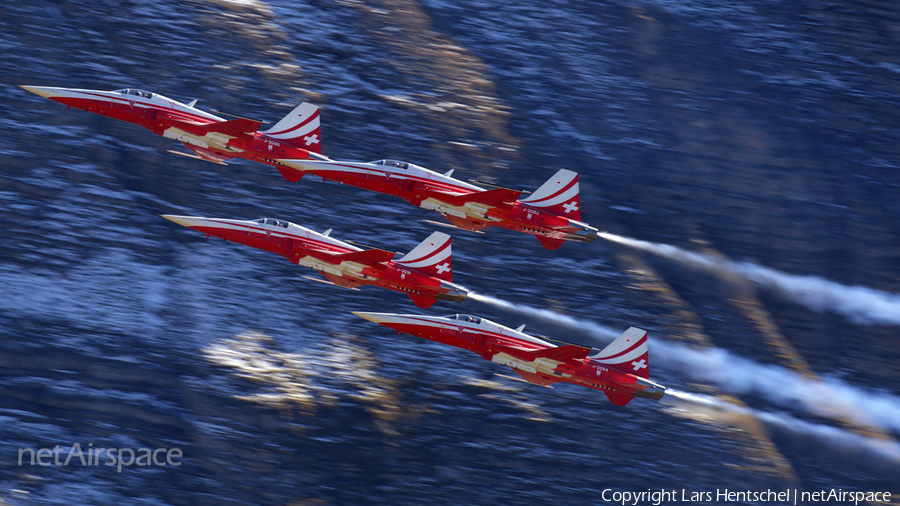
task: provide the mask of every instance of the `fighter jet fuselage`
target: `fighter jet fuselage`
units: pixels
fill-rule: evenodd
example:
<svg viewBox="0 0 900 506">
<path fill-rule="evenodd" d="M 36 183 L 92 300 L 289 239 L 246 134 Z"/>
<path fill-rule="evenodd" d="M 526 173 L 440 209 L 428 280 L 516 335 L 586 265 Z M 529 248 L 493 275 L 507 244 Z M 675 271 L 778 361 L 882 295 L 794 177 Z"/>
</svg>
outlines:
<svg viewBox="0 0 900 506">
<path fill-rule="evenodd" d="M 510 367 L 527 382 L 544 386 L 565 382 L 603 391 L 614 405 L 623 406 L 636 397 L 660 399 L 667 390 L 649 379 L 647 332 L 634 327 L 630 328 L 611 344 L 593 356 L 588 356 L 592 348 L 571 344 L 558 346 L 546 340 L 520 332 L 524 327 L 512 329 L 483 318 L 460 314 L 438 317 L 401 314 L 354 312 L 355 315 L 398 331 L 474 352 L 486 360 Z"/>
<path fill-rule="evenodd" d="M 166 219 L 210 236 L 249 246 L 283 256 L 293 263 L 318 271 L 327 279 L 326 283 L 352 289 L 364 285 L 373 285 L 405 293 L 418 307 L 428 308 L 439 299 L 460 302 L 468 296 L 466 289 L 452 282 L 452 262 L 450 236 L 436 231 L 406 255 L 394 259 L 396 253 L 378 249 L 363 249 L 328 236 L 329 231 L 322 234 L 284 220 L 265 218 L 252 221 L 182 216 L 162 215 Z"/>
<path fill-rule="evenodd" d="M 228 120 L 196 108 L 192 104 L 185 104 L 155 93 L 134 89 L 107 91 L 28 86 L 21 86 L 26 90 L 62 104 L 141 126 L 159 135 L 182 142 L 193 154 L 171 151 L 176 154 L 218 163 L 237 157 L 277 166 L 276 158 L 295 157 L 305 159 L 312 157 L 325 158 L 319 155 L 320 133 L 318 108 L 311 104 L 301 104 L 269 130 L 260 133 L 261 121 L 244 118 Z"/>
<path fill-rule="evenodd" d="M 560 170 L 535 192 L 526 198 L 520 199 L 521 191 L 500 188 L 486 189 L 410 163 L 391 160 L 380 160 L 368 163 L 308 160 L 279 160 L 285 167 L 278 168 L 288 181 L 298 182 L 306 172 L 329 180 L 401 198 L 415 206 L 438 212 L 450 222 L 452 227 L 476 232 L 488 227 L 499 227 L 532 234 L 548 249 L 556 249 L 566 241 L 591 242 L 597 237 L 597 229 L 580 221 L 580 200 L 577 174 L 567 170 Z"/>
</svg>

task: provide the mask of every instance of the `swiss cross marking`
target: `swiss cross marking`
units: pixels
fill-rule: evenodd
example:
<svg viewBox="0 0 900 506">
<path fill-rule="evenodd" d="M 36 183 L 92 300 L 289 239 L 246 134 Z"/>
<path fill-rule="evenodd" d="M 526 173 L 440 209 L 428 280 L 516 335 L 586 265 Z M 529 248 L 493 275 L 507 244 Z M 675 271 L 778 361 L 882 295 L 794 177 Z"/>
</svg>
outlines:
<svg viewBox="0 0 900 506">
<path fill-rule="evenodd" d="M 634 367 L 635 372 L 641 370 L 639 369 L 645 368 L 647 367 L 646 362 L 643 358 L 639 361 L 634 361 L 631 363 Z"/>
<path fill-rule="evenodd" d="M 565 209 L 565 213 L 569 213 L 573 211 L 577 211 L 579 208 L 574 200 L 572 202 L 563 205 L 564 209 Z"/>
<path fill-rule="evenodd" d="M 309 146 L 313 144 L 318 144 L 319 140 L 317 134 L 313 134 L 309 136 L 305 136 L 303 139 L 306 141 L 306 145 Z"/>
<path fill-rule="evenodd" d="M 438 274 L 442 274 L 447 271 L 450 270 L 450 266 L 448 262 L 435 266 Z"/>
</svg>

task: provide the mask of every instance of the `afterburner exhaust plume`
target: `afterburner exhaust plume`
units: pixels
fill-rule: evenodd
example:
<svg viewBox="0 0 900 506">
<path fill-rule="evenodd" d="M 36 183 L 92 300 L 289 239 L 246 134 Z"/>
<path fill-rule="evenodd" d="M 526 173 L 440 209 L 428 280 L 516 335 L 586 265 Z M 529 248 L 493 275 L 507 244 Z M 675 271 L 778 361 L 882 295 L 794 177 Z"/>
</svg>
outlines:
<svg viewBox="0 0 900 506">
<path fill-rule="evenodd" d="M 778 291 L 787 297 L 808 308 L 819 312 L 830 311 L 846 317 L 855 323 L 870 325 L 875 324 L 900 325 L 900 294 L 895 294 L 860 286 L 847 286 L 815 276 L 804 276 L 785 273 L 750 262 L 735 262 L 681 249 L 671 245 L 638 240 L 603 232 L 599 236 L 610 241 L 652 253 L 711 272 L 736 273 L 764 287 Z"/>
<path fill-rule="evenodd" d="M 796 433 L 816 437 L 831 444 L 854 450 L 861 448 L 896 462 L 900 463 L 900 443 L 892 440 L 876 440 L 842 429 L 826 425 L 807 422 L 782 413 L 772 413 L 735 405 L 707 395 L 683 392 L 670 388 L 661 402 L 677 409 L 682 409 L 715 420 L 725 423 L 733 422 L 735 417 L 749 416 L 769 425 L 778 427 Z"/>
</svg>

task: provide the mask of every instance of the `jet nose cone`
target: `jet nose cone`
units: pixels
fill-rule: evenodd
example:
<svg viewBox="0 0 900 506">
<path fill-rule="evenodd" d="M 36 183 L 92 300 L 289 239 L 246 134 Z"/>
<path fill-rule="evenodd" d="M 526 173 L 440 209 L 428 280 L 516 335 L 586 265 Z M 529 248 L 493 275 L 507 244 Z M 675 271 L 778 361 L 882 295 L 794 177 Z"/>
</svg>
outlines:
<svg viewBox="0 0 900 506">
<path fill-rule="evenodd" d="M 373 322 L 381 324 L 380 323 L 385 320 L 382 313 L 359 312 L 350 312 L 357 316 Z"/>
<path fill-rule="evenodd" d="M 28 86 L 22 85 L 21 88 L 25 89 L 25 90 L 46 98 L 52 98 L 58 94 L 55 89 L 50 87 Z"/>
<path fill-rule="evenodd" d="M 195 218 L 186 216 L 168 215 L 159 215 L 168 220 L 183 226 L 190 228 L 195 224 Z"/>
</svg>

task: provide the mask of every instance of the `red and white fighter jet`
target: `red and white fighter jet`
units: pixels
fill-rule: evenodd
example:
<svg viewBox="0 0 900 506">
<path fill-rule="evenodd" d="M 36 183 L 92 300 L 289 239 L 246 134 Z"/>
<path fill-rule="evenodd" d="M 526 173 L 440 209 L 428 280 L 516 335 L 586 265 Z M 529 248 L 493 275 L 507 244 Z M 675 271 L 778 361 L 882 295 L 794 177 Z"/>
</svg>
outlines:
<svg viewBox="0 0 900 506">
<path fill-rule="evenodd" d="M 545 248 L 556 250 L 566 241 L 591 242 L 597 237 L 597 229 L 581 222 L 578 174 L 562 168 L 531 195 L 520 200 L 521 191 L 498 187 L 487 189 L 450 177 L 453 170 L 440 174 L 414 164 L 393 160 L 380 160 L 368 163 L 312 160 L 295 160 L 281 159 L 279 170 L 288 181 L 296 182 L 306 173 L 353 186 L 399 197 L 418 207 L 437 211 L 452 223 L 452 227 L 478 232 L 483 228 L 497 226 L 534 235 Z"/>
<path fill-rule="evenodd" d="M 394 260 L 396 253 L 380 249 L 364 249 L 329 237 L 331 230 L 319 233 L 284 220 L 263 218 L 252 221 L 169 215 L 161 215 L 166 219 L 206 234 L 282 255 L 294 263 L 319 271 L 328 281 L 302 276 L 306 279 L 352 289 L 362 285 L 374 285 L 406 293 L 417 307 L 428 308 L 438 300 L 464 301 L 469 293 L 466 289 L 452 282 L 451 238 L 447 234 L 435 232 L 405 255 Z"/>
<path fill-rule="evenodd" d="M 572 383 L 603 391 L 614 405 L 623 406 L 636 397 L 660 400 L 667 389 L 649 379 L 648 349 L 647 332 L 632 326 L 607 347 L 592 356 L 588 356 L 593 348 L 572 344 L 558 346 L 540 338 L 523 333 L 524 325 L 514 330 L 483 318 L 461 314 L 439 317 L 384 313 L 352 312 L 356 315 L 398 331 L 471 351 L 490 361 L 509 366 L 527 382 L 544 386 L 560 382 Z"/>
<path fill-rule="evenodd" d="M 315 105 L 303 103 L 268 130 L 260 132 L 261 121 L 238 117 L 228 120 L 195 108 L 196 100 L 184 104 L 158 94 L 136 89 L 125 89 L 106 91 L 30 86 L 21 86 L 26 90 L 66 105 L 145 127 L 159 135 L 182 142 L 193 154 L 170 151 L 171 153 L 221 164 L 226 160 L 237 157 L 277 166 L 276 158 L 295 157 L 299 159 L 313 158 L 328 159 L 321 154 L 319 109 Z"/>
</svg>

